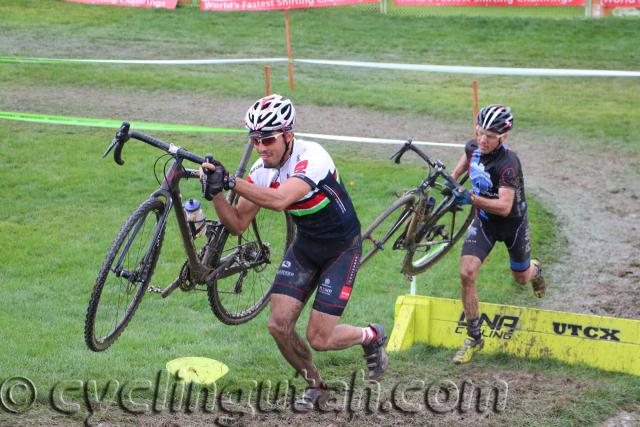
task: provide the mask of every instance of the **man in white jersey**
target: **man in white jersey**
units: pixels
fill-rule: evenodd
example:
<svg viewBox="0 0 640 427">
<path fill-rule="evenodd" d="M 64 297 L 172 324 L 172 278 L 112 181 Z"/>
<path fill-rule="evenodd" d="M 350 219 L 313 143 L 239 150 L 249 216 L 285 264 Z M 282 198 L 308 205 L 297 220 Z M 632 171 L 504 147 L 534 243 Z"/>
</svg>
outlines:
<svg viewBox="0 0 640 427">
<path fill-rule="evenodd" d="M 249 225 L 261 207 L 291 213 L 297 228 L 296 238 L 287 251 L 272 285 L 271 308 L 269 330 L 284 357 L 308 382 L 308 387 L 296 404 L 298 410 L 309 410 L 327 396 L 327 387 L 313 361 L 309 345 L 296 333 L 295 326 L 304 305 L 313 292 L 317 289 L 306 332 L 308 343 L 317 351 L 339 350 L 358 345 L 363 345 L 370 380 L 380 379 L 387 367 L 388 359 L 384 349 L 385 337 L 382 325 L 373 323 L 364 328 L 337 323 L 350 297 L 360 262 L 361 247 L 360 224 L 352 204 L 332 159 L 323 147 L 316 143 L 295 138 L 293 128 L 296 116 L 294 107 L 290 100 L 274 94 L 258 100 L 247 111 L 245 122 L 250 137 L 260 158 L 254 163 L 246 180 L 236 180 L 221 167 L 206 163 L 201 166 L 211 172 L 202 175 L 205 197 L 211 199 L 221 222 L 234 234 L 241 234 Z M 232 187 L 240 197 L 236 206 L 231 206 L 221 192 Z"/>
</svg>

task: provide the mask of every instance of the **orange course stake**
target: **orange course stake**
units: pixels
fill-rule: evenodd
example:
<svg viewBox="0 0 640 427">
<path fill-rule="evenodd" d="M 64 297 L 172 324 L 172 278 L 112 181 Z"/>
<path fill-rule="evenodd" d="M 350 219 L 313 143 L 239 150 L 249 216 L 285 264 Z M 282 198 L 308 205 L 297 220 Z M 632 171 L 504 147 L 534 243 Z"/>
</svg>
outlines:
<svg viewBox="0 0 640 427">
<path fill-rule="evenodd" d="M 290 87 L 293 92 L 294 89 L 293 63 L 291 44 L 289 18 L 288 8 L 285 12 L 285 30 L 287 49 L 288 63 L 289 73 Z"/>
<path fill-rule="evenodd" d="M 473 80 L 473 86 L 473 129 L 475 133 L 475 124 L 476 118 L 478 114 L 478 84 L 477 80 Z"/>
<path fill-rule="evenodd" d="M 270 67 L 267 63 L 267 65 L 265 65 L 265 82 L 266 92 L 266 96 L 270 95 L 271 92 L 270 87 Z"/>
</svg>

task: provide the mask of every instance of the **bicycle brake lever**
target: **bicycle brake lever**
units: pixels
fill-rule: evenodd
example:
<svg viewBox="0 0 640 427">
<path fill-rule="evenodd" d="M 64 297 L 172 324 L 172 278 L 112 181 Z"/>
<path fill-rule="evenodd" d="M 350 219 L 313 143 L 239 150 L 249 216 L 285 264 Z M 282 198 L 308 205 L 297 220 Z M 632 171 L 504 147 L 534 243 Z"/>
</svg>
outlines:
<svg viewBox="0 0 640 427">
<path fill-rule="evenodd" d="M 389 158 L 395 162 L 393 163 L 400 164 L 400 160 L 404 153 L 409 150 L 412 143 L 412 139 L 407 139 L 407 140 L 399 150 Z"/>
<path fill-rule="evenodd" d="M 202 168 L 203 174 L 200 181 L 202 192 L 206 200 L 212 200 L 212 196 L 208 196 L 207 190 L 207 186 L 206 182 L 209 176 L 209 175 L 214 172 L 206 168 Z M 209 163 L 214 164 L 214 159 L 212 154 L 208 153 L 207 153 L 204 158 L 206 163 Z"/>
<path fill-rule="evenodd" d="M 117 132 L 115 137 L 110 144 L 105 152 L 103 153 L 102 158 L 106 157 L 115 146 L 114 159 L 117 164 L 121 165 L 125 164 L 121 157 L 121 154 L 124 143 L 129 140 L 129 134 L 130 124 L 127 122 L 123 122 Z"/>
<path fill-rule="evenodd" d="M 117 139 L 114 138 L 106 150 L 102 155 L 101 157 L 104 158 L 108 155 L 117 143 L 118 142 Z"/>
</svg>

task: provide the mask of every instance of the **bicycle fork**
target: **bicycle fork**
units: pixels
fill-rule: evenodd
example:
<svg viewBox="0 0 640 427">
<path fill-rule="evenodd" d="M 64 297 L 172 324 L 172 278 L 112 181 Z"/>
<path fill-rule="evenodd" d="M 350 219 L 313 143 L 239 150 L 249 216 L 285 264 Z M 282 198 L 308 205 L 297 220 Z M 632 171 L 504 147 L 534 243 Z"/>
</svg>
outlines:
<svg viewBox="0 0 640 427">
<path fill-rule="evenodd" d="M 416 235 L 420 225 L 424 223 L 426 217 L 427 219 L 432 211 L 435 204 L 435 199 L 430 194 L 429 190 L 420 197 L 415 209 L 414 215 L 411 218 L 410 222 L 407 227 L 404 244 L 406 250 L 415 251 L 417 243 L 416 239 Z"/>
</svg>

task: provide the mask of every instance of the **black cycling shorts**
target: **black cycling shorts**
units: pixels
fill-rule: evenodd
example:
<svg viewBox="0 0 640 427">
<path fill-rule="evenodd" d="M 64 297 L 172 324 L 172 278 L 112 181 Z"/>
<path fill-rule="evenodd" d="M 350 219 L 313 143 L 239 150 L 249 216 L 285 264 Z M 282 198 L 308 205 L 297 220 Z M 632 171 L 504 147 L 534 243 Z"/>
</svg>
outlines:
<svg viewBox="0 0 640 427">
<path fill-rule="evenodd" d="M 357 272 L 360 266 L 361 248 L 360 236 L 358 235 L 352 239 L 342 242 L 313 240 L 298 236 L 288 249 L 281 263 L 273 284 L 272 293 L 288 295 L 305 303 L 313 292 L 317 288 L 313 309 L 330 315 L 341 316 L 350 297 Z"/>
<path fill-rule="evenodd" d="M 477 256 L 482 262 L 486 258 L 492 249 L 496 241 L 502 241 L 507 248 L 510 258 L 510 266 L 513 271 L 520 272 L 525 271 L 529 268 L 531 259 L 531 246 L 530 229 L 527 216 L 516 218 L 506 218 L 496 223 L 483 216 L 483 212 L 479 211 L 469 227 L 462 249 L 462 256 L 467 255 Z"/>
</svg>

